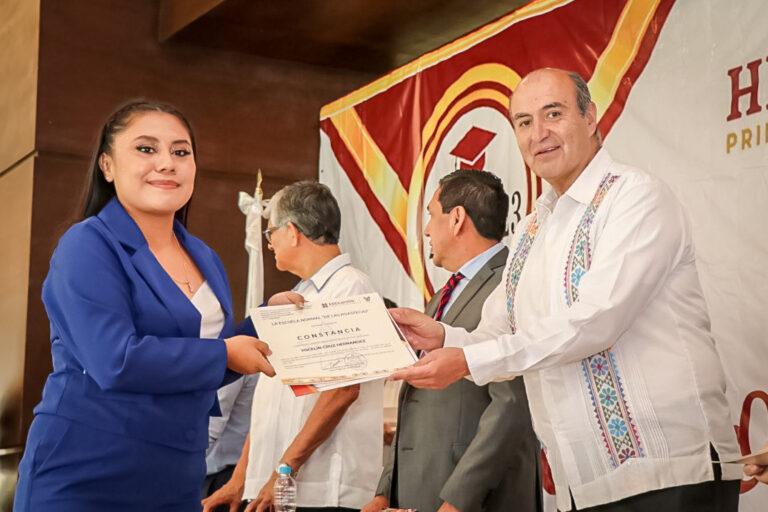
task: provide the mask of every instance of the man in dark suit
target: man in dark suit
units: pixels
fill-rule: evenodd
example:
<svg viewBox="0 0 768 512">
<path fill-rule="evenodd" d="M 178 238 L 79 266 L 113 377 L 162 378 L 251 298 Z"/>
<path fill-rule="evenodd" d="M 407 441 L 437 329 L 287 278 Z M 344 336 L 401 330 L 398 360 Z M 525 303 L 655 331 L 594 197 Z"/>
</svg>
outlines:
<svg viewBox="0 0 768 512">
<path fill-rule="evenodd" d="M 389 506 L 416 508 L 420 512 L 532 512 L 540 510 L 540 491 L 537 472 L 538 443 L 533 433 L 524 386 L 521 378 L 512 381 L 479 386 L 465 379 L 439 391 L 417 389 L 405 383 L 400 393 L 397 430 L 389 463 L 384 469 L 377 490 L 377 496 L 363 508 L 362 512 L 377 512 Z M 484 301 L 500 282 L 509 251 L 500 242 L 505 233 L 509 201 L 499 178 L 489 172 L 460 170 L 443 177 L 428 206 L 429 219 L 424 232 L 430 240 L 432 258 L 435 264 L 453 273 L 446 285 L 432 297 L 425 313 L 448 324 L 473 330 L 479 322 Z"/>
</svg>

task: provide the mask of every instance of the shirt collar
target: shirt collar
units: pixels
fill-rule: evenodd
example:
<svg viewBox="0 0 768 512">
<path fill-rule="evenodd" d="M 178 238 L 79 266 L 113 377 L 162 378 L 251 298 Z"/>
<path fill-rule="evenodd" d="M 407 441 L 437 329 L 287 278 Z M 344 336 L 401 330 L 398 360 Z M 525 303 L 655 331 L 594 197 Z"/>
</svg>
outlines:
<svg viewBox="0 0 768 512">
<path fill-rule="evenodd" d="M 465 263 L 459 270 L 458 272 L 462 274 L 467 282 L 470 281 L 489 260 L 505 247 L 503 243 L 499 242 Z"/>
<path fill-rule="evenodd" d="M 610 156 L 606 150 L 601 147 L 582 172 L 564 194 L 576 201 L 583 204 L 591 203 L 598 186 L 605 175 L 612 162 Z M 552 212 L 556 203 L 559 198 L 553 188 L 548 187 L 548 190 L 541 195 L 536 201 L 537 210 L 543 208 L 548 213 Z"/>
<path fill-rule="evenodd" d="M 546 185 L 547 189 L 536 201 L 535 206 L 540 219 L 544 216 L 543 215 L 551 213 L 554 209 L 554 207 L 558 199 L 556 192 L 548 184 Z"/>
<path fill-rule="evenodd" d="M 578 177 L 565 193 L 567 195 L 576 201 L 583 204 L 587 204 L 591 202 L 599 185 L 612 162 L 606 150 L 601 148 Z"/>
<path fill-rule="evenodd" d="M 344 253 L 335 257 L 329 261 L 307 280 L 313 284 L 318 291 L 322 289 L 330 278 L 340 269 L 351 264 L 351 258 L 349 254 Z"/>
</svg>

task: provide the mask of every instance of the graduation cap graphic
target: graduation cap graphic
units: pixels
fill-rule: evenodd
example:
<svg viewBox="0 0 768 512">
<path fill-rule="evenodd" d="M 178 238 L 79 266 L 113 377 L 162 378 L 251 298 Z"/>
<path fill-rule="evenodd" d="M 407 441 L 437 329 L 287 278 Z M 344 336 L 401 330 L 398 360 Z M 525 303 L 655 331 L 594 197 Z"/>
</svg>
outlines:
<svg viewBox="0 0 768 512">
<path fill-rule="evenodd" d="M 473 126 L 450 152 L 450 154 L 456 157 L 456 168 L 466 170 L 470 169 L 477 170 L 483 170 L 485 165 L 486 155 L 485 150 L 496 135 L 494 132 L 486 130 Z"/>
</svg>

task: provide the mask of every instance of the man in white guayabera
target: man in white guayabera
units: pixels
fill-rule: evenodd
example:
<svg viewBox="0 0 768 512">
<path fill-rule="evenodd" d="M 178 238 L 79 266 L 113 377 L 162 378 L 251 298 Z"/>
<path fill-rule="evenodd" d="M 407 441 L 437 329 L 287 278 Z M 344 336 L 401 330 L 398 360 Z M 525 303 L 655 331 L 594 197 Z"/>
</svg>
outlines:
<svg viewBox="0 0 768 512">
<path fill-rule="evenodd" d="M 418 387 L 441 388 L 467 375 L 481 385 L 493 380 L 524 377 L 535 431 L 544 445 L 554 478 L 558 509 L 597 512 L 634 511 L 733 512 L 737 510 L 741 468 L 737 465 L 713 466 L 712 458 L 737 456 L 738 450 L 725 395 L 725 377 L 710 331 L 708 313 L 697 274 L 690 224 L 680 203 L 665 184 L 640 170 L 615 162 L 601 146 L 594 105 L 585 81 L 575 73 L 541 68 L 522 80 L 511 98 L 510 115 L 519 148 L 527 165 L 551 187 L 540 197 L 513 240 L 502 282 L 486 301 L 479 327 L 471 333 L 439 323 L 411 309 L 393 310 L 393 314 L 415 348 L 432 351 L 414 366 L 395 375 Z"/>
<path fill-rule="evenodd" d="M 278 465 L 287 464 L 296 475 L 298 512 L 341 512 L 360 509 L 374 494 L 383 463 L 383 381 L 379 380 L 299 397 L 278 379 L 259 379 L 254 393 L 250 434 L 231 480 L 203 503 L 206 512 L 223 503 L 235 508 L 242 497 L 252 500 L 247 511 L 268 511 L 273 503 L 273 489 Z M 342 254 L 338 245 L 341 221 L 338 204 L 326 185 L 306 181 L 288 185 L 273 196 L 265 213 L 268 218 L 267 240 L 275 255 L 276 267 L 302 278 L 293 291 L 279 293 L 269 300 L 270 305 L 346 297 L 375 292 L 368 276 L 352 266 L 349 254 Z"/>
</svg>

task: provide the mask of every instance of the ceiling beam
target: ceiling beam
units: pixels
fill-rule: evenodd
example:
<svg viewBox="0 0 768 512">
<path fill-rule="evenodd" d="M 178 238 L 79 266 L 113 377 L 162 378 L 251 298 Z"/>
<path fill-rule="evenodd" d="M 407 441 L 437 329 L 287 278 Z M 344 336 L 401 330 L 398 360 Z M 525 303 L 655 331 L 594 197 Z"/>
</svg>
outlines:
<svg viewBox="0 0 768 512">
<path fill-rule="evenodd" d="M 158 36 L 159 41 L 164 42 L 186 27 L 218 6 L 227 0 L 161 0 L 159 10 Z"/>
</svg>

